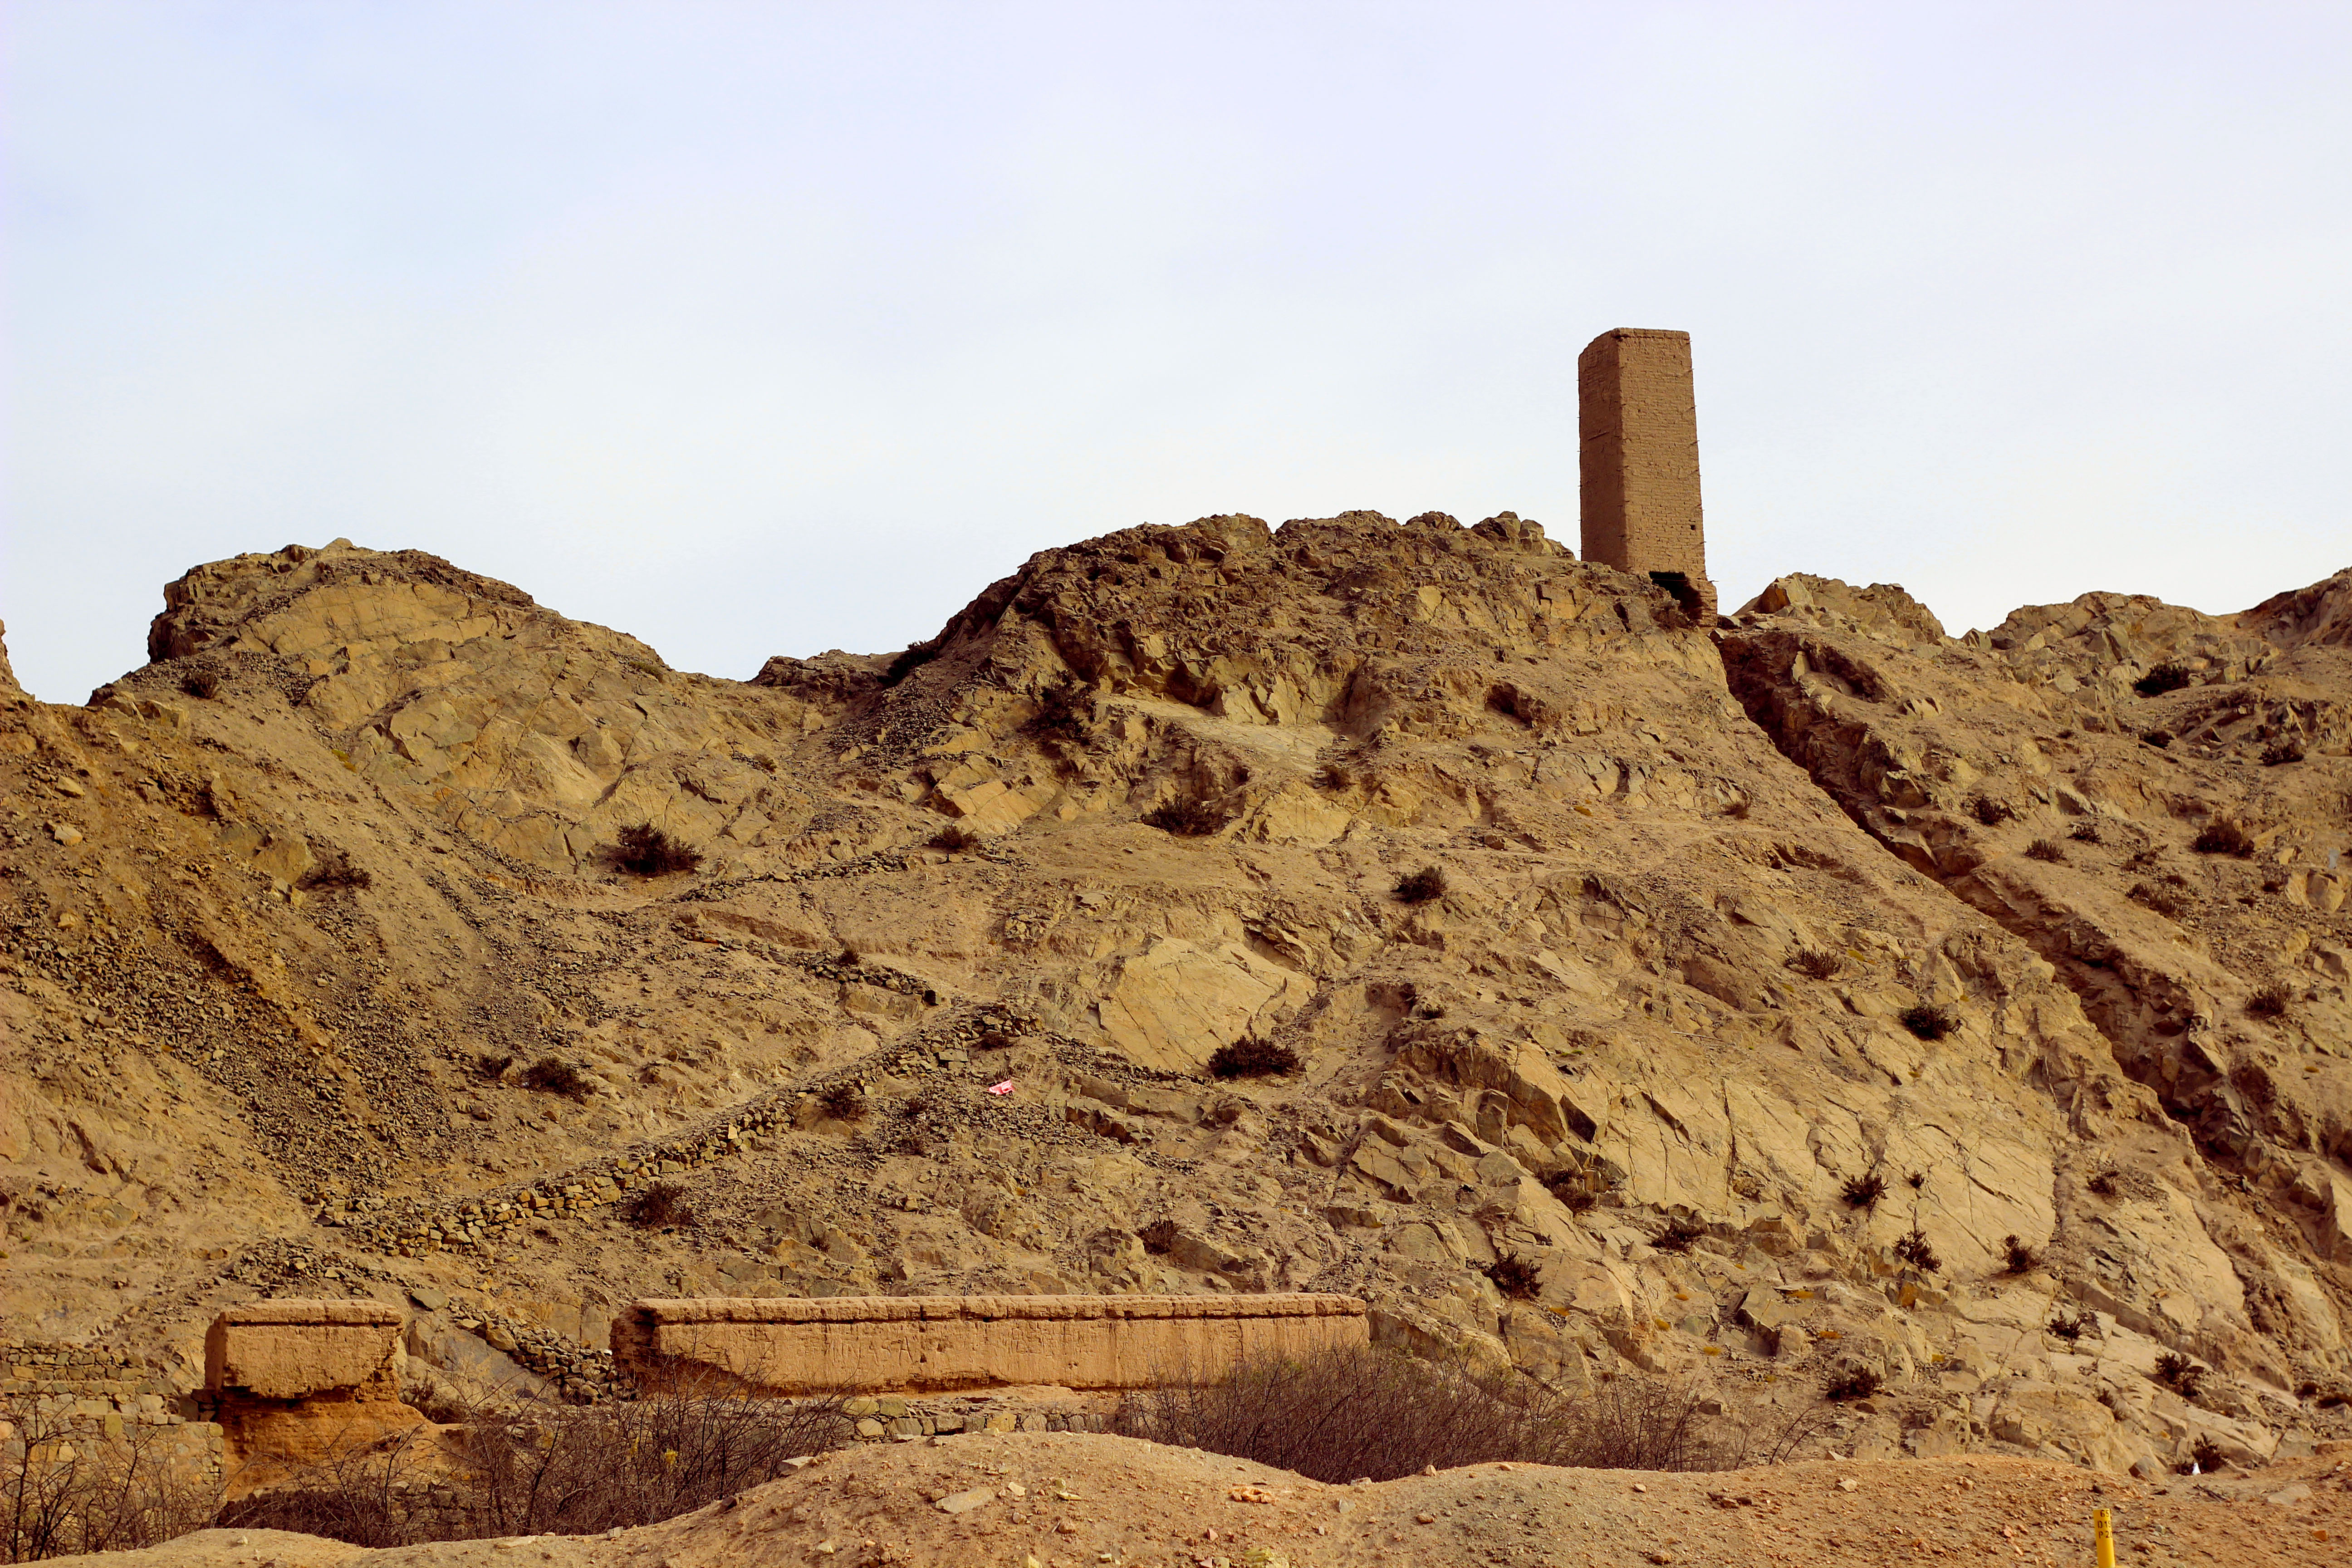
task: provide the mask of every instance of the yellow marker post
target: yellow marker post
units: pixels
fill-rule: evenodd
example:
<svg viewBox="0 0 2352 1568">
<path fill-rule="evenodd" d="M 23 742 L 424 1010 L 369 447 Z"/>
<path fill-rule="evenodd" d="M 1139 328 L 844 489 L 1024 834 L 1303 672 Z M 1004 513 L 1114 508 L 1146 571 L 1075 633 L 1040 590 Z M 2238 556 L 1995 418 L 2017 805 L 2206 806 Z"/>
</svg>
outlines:
<svg viewBox="0 0 2352 1568">
<path fill-rule="evenodd" d="M 2115 1548 L 2110 1510 L 2104 1508 L 2094 1510 L 2095 1549 L 2096 1568 L 2116 1568 Z"/>
</svg>

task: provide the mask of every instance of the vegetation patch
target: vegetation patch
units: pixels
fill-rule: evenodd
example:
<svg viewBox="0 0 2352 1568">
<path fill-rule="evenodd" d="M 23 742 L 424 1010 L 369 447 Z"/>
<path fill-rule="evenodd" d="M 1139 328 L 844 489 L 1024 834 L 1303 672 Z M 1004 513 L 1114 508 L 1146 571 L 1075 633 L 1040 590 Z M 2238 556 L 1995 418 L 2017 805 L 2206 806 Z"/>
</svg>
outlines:
<svg viewBox="0 0 2352 1568">
<path fill-rule="evenodd" d="M 2159 1356 L 2155 1372 L 2156 1381 L 2187 1399 L 2195 1399 L 2201 1393 L 2207 1370 L 2190 1358 L 2179 1352 L 2168 1351 Z"/>
<path fill-rule="evenodd" d="M 1225 813 L 1202 799 L 1194 798 L 1166 803 L 1147 813 L 1141 819 L 1146 825 L 1177 837 L 1207 837 L 1220 831 L 1230 819 Z"/>
<path fill-rule="evenodd" d="M 1492 1462 L 1665 1470 L 1723 1468 L 1748 1457 L 1735 1436 L 1712 1426 L 1694 1392 L 1624 1375 L 1571 1399 L 1512 1373 L 1474 1368 L 1462 1361 L 1409 1358 L 1383 1349 L 1367 1348 L 1244 1363 L 1213 1382 L 1139 1391 L 1124 1396 L 1108 1425 L 1112 1433 L 1232 1456 L 1339 1486 L 1360 1478 L 1376 1481 Z"/>
<path fill-rule="evenodd" d="M 621 828 L 611 859 L 617 868 L 631 874 L 646 878 L 694 871 L 700 864 L 704 856 L 657 826 L 643 823 Z"/>
<path fill-rule="evenodd" d="M 2176 662 L 2168 661 L 2157 665 L 2133 683 L 2133 689 L 2143 698 L 2153 698 L 2183 689 L 2191 684 L 2192 676 L 2185 667 Z"/>
<path fill-rule="evenodd" d="M 1923 1231 L 1915 1226 L 1906 1236 L 1897 1241 L 1893 1249 L 1898 1258 L 1922 1272 L 1936 1272 L 1941 1269 L 1941 1260 Z"/>
<path fill-rule="evenodd" d="M 1883 1177 L 1874 1173 L 1848 1178 L 1842 1187 L 1841 1197 L 1850 1206 L 1860 1209 L 1872 1208 L 1885 1194 L 1886 1184 Z"/>
<path fill-rule="evenodd" d="M 585 1100 L 593 1092 L 594 1084 L 579 1065 L 551 1056 L 542 1058 L 521 1071 L 519 1080 L 522 1087 L 535 1091 L 553 1094 L 577 1100 Z"/>
<path fill-rule="evenodd" d="M 1286 1045 L 1247 1037 L 1219 1047 L 1209 1059 L 1209 1069 L 1213 1077 L 1223 1079 L 1286 1075 L 1299 1071 L 1303 1064 L 1297 1051 Z"/>
<path fill-rule="evenodd" d="M 1481 1270 L 1507 1300 L 1532 1300 L 1539 1294 L 1540 1285 L 1537 1265 L 1514 1254 L 1503 1254 Z"/>
<path fill-rule="evenodd" d="M 2256 848 L 2254 839 L 2241 825 L 2227 819 L 2217 819 L 2201 829 L 2191 841 L 2190 848 L 2198 853 L 2226 856 L 2241 858 L 2252 858 Z"/>
<path fill-rule="evenodd" d="M 1446 874 L 1443 868 L 1433 865 L 1410 873 L 1400 880 L 1394 889 L 1394 895 L 1399 900 L 1408 904 L 1421 904 L 1442 899 L 1450 889 Z"/>
<path fill-rule="evenodd" d="M 1929 1041 L 1940 1040 L 1957 1031 L 1961 1022 L 1956 1013 L 1945 1006 L 1922 1003 L 1906 1009 L 1900 1016 L 1902 1026 L 1919 1039 Z"/>
</svg>

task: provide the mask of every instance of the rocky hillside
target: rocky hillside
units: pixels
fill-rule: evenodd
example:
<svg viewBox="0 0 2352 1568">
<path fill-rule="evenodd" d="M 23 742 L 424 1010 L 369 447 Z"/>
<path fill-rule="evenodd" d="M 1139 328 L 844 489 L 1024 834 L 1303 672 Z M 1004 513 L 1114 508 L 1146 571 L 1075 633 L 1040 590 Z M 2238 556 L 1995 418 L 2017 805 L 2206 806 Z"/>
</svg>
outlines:
<svg viewBox="0 0 2352 1568">
<path fill-rule="evenodd" d="M 69 709 L 0 689 L 0 1192 L 9 1335 L 110 1343 L 188 1381 L 218 1306 L 265 1293 L 370 1293 L 418 1305 L 418 1384 L 519 1362 L 590 1397 L 614 1308 L 637 1294 L 1336 1289 L 1362 1294 L 1389 1342 L 1465 1348 L 1562 1387 L 1635 1373 L 1694 1381 L 1761 1431 L 1814 1413 L 1810 1449 L 1870 1457 L 1985 1449 L 2147 1468 L 2209 1450 L 2252 1458 L 2352 1427 L 2352 573 L 2227 618 L 2101 594 L 1955 641 L 1903 591 L 1791 576 L 1717 627 L 1694 626 L 1660 589 L 1570 555 L 1529 522 L 1352 513 L 1271 529 L 1245 516 L 1128 531 L 1036 557 L 903 655 L 774 660 L 745 684 L 674 672 L 650 648 L 422 553 L 295 547 L 201 567 L 169 586 L 145 666 Z M 1296 1070 L 1220 1078 L 1235 1057 Z"/>
</svg>

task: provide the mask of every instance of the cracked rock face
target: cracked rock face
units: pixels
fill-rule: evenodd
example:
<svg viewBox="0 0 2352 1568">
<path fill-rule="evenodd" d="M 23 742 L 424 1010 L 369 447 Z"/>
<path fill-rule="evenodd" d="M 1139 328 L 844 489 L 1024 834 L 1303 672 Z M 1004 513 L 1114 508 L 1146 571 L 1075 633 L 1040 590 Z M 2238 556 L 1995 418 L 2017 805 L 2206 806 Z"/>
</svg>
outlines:
<svg viewBox="0 0 2352 1568">
<path fill-rule="evenodd" d="M 2340 1314 L 2352 1295 L 2346 712 L 2352 575 L 2226 618 L 2102 594 L 1956 641 L 1900 589 L 1792 576 L 1712 631 L 1645 581 L 1571 558 L 1528 521 L 1353 514 L 1270 527 L 1246 516 L 1128 531 L 1037 556 L 903 655 L 772 660 L 750 682 L 677 673 L 643 645 L 420 553 L 298 548 L 203 566 L 172 585 L 144 666 L 76 709 L 16 702 L 0 712 L 6 1093 L 0 1100 L 8 1334 L 108 1342 L 184 1369 L 218 1307 L 262 1294 L 356 1294 L 413 1304 L 412 1358 L 498 1325 L 531 1369 L 585 1397 L 612 1318 L 636 1296 L 1341 1290 L 1364 1297 L 1383 1342 L 1476 1355 L 1571 1389 L 1616 1374 L 1681 1378 L 1773 1431 L 1857 1368 L 1884 1380 L 1876 1395 L 1831 1406 L 1813 1446 L 1850 1454 L 2016 1450 L 2118 1468 L 2170 1465 L 2200 1438 L 2251 1454 L 2322 1436 L 2343 1416 L 2295 1394 L 2352 1384 Z M 2168 1352 L 2209 1369 L 2193 1401 L 2156 1378 Z M 429 1363 L 456 1380 L 506 1346 Z"/>
</svg>

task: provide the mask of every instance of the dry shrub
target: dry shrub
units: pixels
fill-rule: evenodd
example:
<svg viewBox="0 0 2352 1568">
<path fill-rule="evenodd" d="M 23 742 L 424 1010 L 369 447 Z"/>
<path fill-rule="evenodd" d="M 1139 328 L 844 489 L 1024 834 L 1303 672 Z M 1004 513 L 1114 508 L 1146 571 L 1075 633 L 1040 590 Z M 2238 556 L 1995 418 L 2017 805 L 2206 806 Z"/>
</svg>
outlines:
<svg viewBox="0 0 2352 1568">
<path fill-rule="evenodd" d="M 1293 1074 L 1300 1069 L 1302 1063 L 1297 1052 L 1288 1046 L 1248 1037 L 1219 1047 L 1213 1055 L 1208 1064 L 1211 1074 L 1220 1079 Z"/>
<path fill-rule="evenodd" d="M 2143 743 L 2159 750 L 2168 749 L 2174 737 L 2169 731 L 2158 729 L 2143 732 L 2139 737 Z"/>
<path fill-rule="evenodd" d="M 2009 803 L 1990 795 L 1979 794 L 1969 800 L 1967 807 L 1970 815 L 1983 826 L 1995 826 L 2012 820 L 2016 817 L 2016 811 Z"/>
<path fill-rule="evenodd" d="M 1536 1264 L 1513 1254 L 1503 1254 L 1481 1271 L 1507 1300 L 1532 1300 L 1538 1295 L 1541 1287 Z"/>
<path fill-rule="evenodd" d="M 584 1406 L 509 1402 L 468 1412 L 464 1436 L 465 1466 L 442 1479 L 428 1478 L 424 1443 L 408 1438 L 339 1458 L 283 1487 L 255 1494 L 222 1510 L 221 1528 L 291 1530 L 382 1549 L 426 1542 L 553 1533 L 581 1535 L 653 1524 L 735 1495 L 788 1473 L 790 1459 L 841 1446 L 850 1434 L 838 1400 L 755 1398 L 721 1373 L 657 1373 L 637 1399 Z"/>
<path fill-rule="evenodd" d="M 62 1410 L 35 1408 L 31 1401 L 11 1401 L 5 1416 L 14 1430 L 0 1456 L 0 1539 L 6 1562 L 18 1563 L 89 1552 L 144 1548 L 205 1526 L 217 1499 L 216 1489 L 172 1463 L 169 1448 L 181 1429 L 125 1423 L 121 1437 L 105 1437 L 94 1418 L 77 1419 Z"/>
<path fill-rule="evenodd" d="M 1923 1272 L 1940 1271 L 1941 1260 L 1923 1231 L 1916 1226 L 1895 1244 L 1894 1250 L 1898 1258 Z"/>
<path fill-rule="evenodd" d="M 2191 841 L 2190 848 L 2199 853 L 2222 855 L 2242 858 L 2252 857 L 2256 847 L 2253 838 L 2242 826 L 2226 819 L 2218 819 L 2201 829 Z"/>
<path fill-rule="evenodd" d="M 2113 1170 L 2105 1170 L 2092 1176 L 2087 1184 L 2088 1190 L 2096 1194 L 2106 1197 L 2117 1196 L 2119 1189 L 2119 1173 Z"/>
<path fill-rule="evenodd" d="M 2273 982 L 2264 985 L 2251 995 L 2244 1005 L 2247 1014 L 2257 1018 L 2274 1019 L 2284 1017 L 2290 1009 L 2292 999 L 2290 993 L 2283 984 Z"/>
<path fill-rule="evenodd" d="M 1125 1395 L 1109 1422 L 1112 1433 L 1240 1458 L 1338 1485 L 1360 1478 L 1385 1481 L 1422 1471 L 1499 1461 L 1618 1468 L 1696 1469 L 1723 1468 L 1739 1458 L 1729 1438 L 1706 1426 L 1696 1394 L 1664 1385 L 1620 1377 L 1588 1397 L 1566 1398 L 1517 1375 L 1368 1348 L 1328 1352 L 1299 1359 L 1248 1361 L 1205 1384 L 1173 1384 Z"/>
<path fill-rule="evenodd" d="M 2188 669 L 2179 663 L 2168 661 L 2158 665 L 2133 683 L 2133 689 L 2139 696 L 2152 698 L 2183 689 L 2191 683 L 2192 677 Z"/>
<path fill-rule="evenodd" d="M 2193 1442 L 2189 1458 L 2175 1467 L 2178 1473 L 2195 1474 L 2217 1470 L 2226 1462 L 2226 1458 L 2210 1435 L 2200 1433 Z"/>
<path fill-rule="evenodd" d="M 1811 979 L 1827 980 L 1834 977 L 1842 969 L 1842 961 L 1836 953 L 1821 950 L 1806 949 L 1795 953 L 1785 961 L 1785 966 Z"/>
<path fill-rule="evenodd" d="M 867 1112 L 867 1100 L 863 1090 L 856 1082 L 845 1080 L 830 1086 L 818 1094 L 818 1104 L 828 1115 L 841 1121 L 853 1121 L 862 1120 Z"/>
<path fill-rule="evenodd" d="M 1037 712 L 1022 726 L 1023 732 L 1034 737 L 1083 742 L 1088 732 L 1093 718 L 1093 700 L 1087 688 L 1067 682 L 1048 689 L 1039 696 Z"/>
<path fill-rule="evenodd" d="M 1870 1208 L 1885 1194 L 1886 1185 L 1884 1178 L 1875 1173 L 1850 1178 L 1843 1184 L 1841 1194 L 1843 1201 L 1850 1206 L 1857 1208 Z"/>
<path fill-rule="evenodd" d="M 1872 1369 L 1849 1363 L 1833 1370 L 1830 1380 L 1823 1387 L 1823 1397 L 1831 1401 L 1843 1402 L 1865 1398 L 1876 1393 L 1883 1384 L 1882 1374 Z"/>
<path fill-rule="evenodd" d="M 2045 838 L 2038 838 L 2032 842 L 2025 852 L 2028 857 L 2046 863 L 2063 864 L 2067 861 L 2063 847 L 2054 841 Z"/>
<path fill-rule="evenodd" d="M 2069 830 L 2068 837 L 2073 841 L 2096 845 L 2104 842 L 2099 827 L 2094 823 L 2086 821 L 2075 825 Z"/>
<path fill-rule="evenodd" d="M 320 891 L 347 889 L 366 889 L 373 884 L 372 875 L 365 868 L 355 863 L 341 849 L 330 849 L 321 854 L 300 878 L 297 885 L 305 890 Z"/>
<path fill-rule="evenodd" d="M 960 824 L 950 824 L 941 829 L 928 841 L 928 847 L 953 853 L 966 851 L 976 847 L 981 842 L 980 837 Z"/>
<path fill-rule="evenodd" d="M 2003 1238 L 2004 1260 L 2003 1273 L 2010 1275 L 2022 1275 L 2032 1271 L 2041 1263 L 2038 1253 L 2015 1234 L 2010 1234 Z"/>
<path fill-rule="evenodd" d="M 558 1095 L 578 1100 L 585 1100 L 593 1091 L 593 1083 L 578 1065 L 552 1057 L 545 1057 L 525 1068 L 519 1077 L 519 1081 L 525 1089 Z"/>
<path fill-rule="evenodd" d="M 688 1187 L 676 1181 L 657 1181 L 637 1194 L 628 1206 L 627 1216 L 631 1223 L 642 1228 L 655 1229 L 669 1226 L 691 1226 L 697 1223 L 697 1215 Z"/>
<path fill-rule="evenodd" d="M 1204 800 L 1195 798 L 1163 804 L 1143 816 L 1142 821 L 1147 825 L 1177 837 L 1207 837 L 1223 829 L 1228 819 L 1223 812 Z"/>
<path fill-rule="evenodd" d="M 222 683 L 222 672 L 216 667 L 198 666 L 189 669 L 181 676 L 180 688 L 188 696 L 201 700 L 210 700 L 215 696 Z"/>
<path fill-rule="evenodd" d="M 1580 1172 L 1571 1170 L 1554 1173 L 1543 1178 L 1544 1184 L 1559 1200 L 1573 1213 L 1580 1214 L 1588 1212 L 1597 1205 L 1598 1197 L 1586 1177 Z"/>
<path fill-rule="evenodd" d="M 1400 901 L 1409 904 L 1426 903 L 1443 898 L 1448 890 L 1449 883 L 1444 870 L 1441 867 L 1430 866 L 1412 872 L 1401 879 L 1394 889 L 1394 895 Z"/>
<path fill-rule="evenodd" d="M 2135 882 L 2126 894 L 2127 898 L 2168 919 L 2178 919 L 2189 908 L 2189 901 L 2177 892 L 2144 882 Z"/>
<path fill-rule="evenodd" d="M 1650 1238 L 1650 1245 L 1660 1250 L 1675 1253 L 1685 1253 L 1706 1234 L 1703 1227 L 1688 1217 L 1676 1215 L 1670 1218 L 1664 1227 Z"/>
<path fill-rule="evenodd" d="M 648 824 L 639 824 L 621 828 L 615 848 L 610 853 L 614 864 L 620 869 L 644 878 L 693 871 L 703 859 L 701 853 L 679 841 L 662 829 Z"/>
<path fill-rule="evenodd" d="M 2095 1316 L 2088 1310 L 2078 1310 L 2070 1314 L 2062 1309 L 2056 1312 L 2046 1326 L 2047 1331 L 2072 1345 L 2087 1334 L 2096 1334 L 2098 1331 Z"/>
<path fill-rule="evenodd" d="M 1934 1041 L 1941 1039 L 1958 1029 L 1960 1020 L 1951 1009 L 1936 1005 L 1919 1004 L 1908 1008 L 1901 1015 L 1900 1021 L 1904 1027 L 1922 1040 Z"/>
<path fill-rule="evenodd" d="M 2155 1372 L 2156 1381 L 2188 1399 L 2195 1399 L 2201 1391 L 2206 1370 L 2191 1359 L 2179 1352 L 2167 1351 L 2158 1359 Z"/>
</svg>

